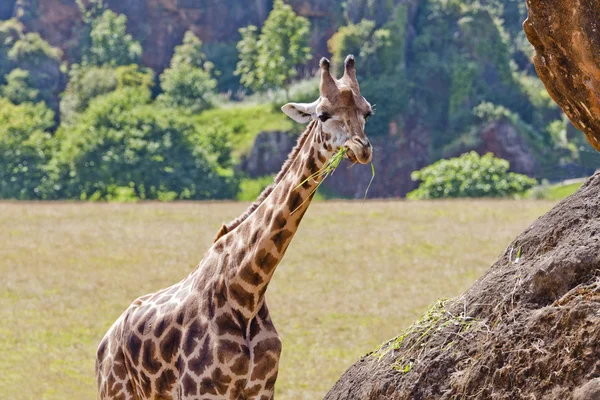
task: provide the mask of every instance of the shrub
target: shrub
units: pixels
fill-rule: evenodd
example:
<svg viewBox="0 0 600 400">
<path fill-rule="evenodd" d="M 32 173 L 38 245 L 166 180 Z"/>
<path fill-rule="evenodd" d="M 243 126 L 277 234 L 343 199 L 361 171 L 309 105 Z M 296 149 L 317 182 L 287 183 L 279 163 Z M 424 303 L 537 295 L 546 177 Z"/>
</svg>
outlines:
<svg viewBox="0 0 600 400">
<path fill-rule="evenodd" d="M 78 114 L 84 111 L 88 106 L 91 100 L 97 97 L 125 87 L 136 87 L 151 88 L 153 84 L 154 75 L 152 70 L 146 69 L 134 64 L 115 68 L 107 66 L 100 67 L 92 66 L 85 67 L 75 64 L 70 72 L 70 79 L 61 101 L 61 117 L 65 123 L 72 123 Z"/>
<path fill-rule="evenodd" d="M 46 194 L 39 188 L 47 178 L 44 167 L 49 157 L 51 136 L 48 132 L 54 127 L 54 113 L 42 103 L 35 104 L 27 103 L 15 105 L 5 99 L 0 98 L 0 198 L 21 199 L 41 199 L 46 198 Z"/>
<path fill-rule="evenodd" d="M 441 160 L 418 171 L 412 172 L 411 179 L 422 181 L 419 187 L 408 194 L 406 198 L 417 199 L 423 199 L 469 197 L 505 197 L 523 194 L 529 189 L 536 185 L 536 180 L 525 175 L 508 172 L 509 166 L 508 161 L 495 157 L 490 153 L 480 156 L 474 151 L 455 158 Z"/>
<path fill-rule="evenodd" d="M 184 37 L 183 44 L 175 48 L 175 52 L 170 65 L 160 77 L 163 94 L 158 98 L 168 106 L 181 108 L 196 113 L 212 107 L 211 96 L 217 84 L 213 76 L 214 65 L 207 60 L 202 50 L 202 43 L 191 31 L 187 31 Z"/>
<path fill-rule="evenodd" d="M 82 62 L 85 65 L 90 65 L 101 66 L 106 65 L 115 66 L 137 64 L 142 54 L 142 48 L 139 42 L 133 39 L 131 35 L 126 33 L 127 19 L 126 15 L 117 15 L 113 11 L 106 9 L 101 15 L 89 19 L 90 29 L 89 45 L 84 50 Z"/>
<path fill-rule="evenodd" d="M 240 185 L 239 191 L 237 194 L 236 199 L 239 201 L 255 201 L 265 188 L 271 184 L 274 180 L 274 176 L 270 175 L 257 178 L 246 178 L 241 180 Z"/>
<path fill-rule="evenodd" d="M 58 182 L 64 182 L 60 192 L 62 197 L 98 200 L 103 199 L 135 198 L 144 199 L 191 199 L 232 198 L 236 188 L 230 172 L 217 163 L 225 157 L 223 151 L 215 153 L 213 139 L 209 133 L 204 134 L 187 118 L 151 104 L 149 89 L 137 87 L 120 89 L 92 100 L 87 110 L 81 115 L 76 124 L 68 128 L 62 128 L 56 133 L 61 145 L 51 164 L 54 179 Z"/>
<path fill-rule="evenodd" d="M 303 64 L 311 58 L 309 44 L 310 24 L 309 20 L 296 14 L 290 5 L 286 4 L 281 0 L 275 0 L 272 9 L 259 34 L 257 27 L 252 25 L 240 29 L 241 39 L 237 46 L 240 60 L 235 73 L 241 76 L 240 82 L 245 86 L 256 91 L 262 91 L 275 88 L 282 88 L 286 89 L 297 74 L 296 67 Z"/>
<path fill-rule="evenodd" d="M 0 94 L 14 104 L 19 104 L 27 102 L 36 102 L 39 94 L 39 90 L 35 89 L 32 84 L 29 71 L 23 70 L 19 68 L 16 68 L 9 73 L 6 77 L 6 85 L 0 88 Z"/>
</svg>

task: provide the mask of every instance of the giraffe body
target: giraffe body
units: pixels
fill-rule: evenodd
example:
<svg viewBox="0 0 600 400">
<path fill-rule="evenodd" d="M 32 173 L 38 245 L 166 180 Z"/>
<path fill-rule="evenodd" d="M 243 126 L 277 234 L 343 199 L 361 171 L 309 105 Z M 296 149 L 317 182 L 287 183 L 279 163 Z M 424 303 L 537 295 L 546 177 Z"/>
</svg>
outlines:
<svg viewBox="0 0 600 400">
<path fill-rule="evenodd" d="M 288 104 L 282 109 L 294 119 L 310 123 L 273 184 L 243 216 L 221 229 L 215 241 L 198 266 L 190 275 L 175 285 L 136 299 L 111 327 L 100 344 L 97 352 L 96 369 L 100 399 L 142 400 L 159 399 L 227 399 L 268 400 L 273 398 L 281 347 L 281 341 L 271 320 L 265 298 L 265 292 L 276 268 L 294 235 L 320 181 L 320 176 L 313 176 L 341 146 L 346 146 L 352 161 L 369 162 L 372 147 L 364 135 L 364 115 L 371 112 L 369 104 L 360 95 L 353 69 L 355 60 L 347 58 L 345 77 L 336 82 L 329 73 L 329 61 L 322 61 L 321 100 L 310 105 Z M 358 125 L 361 131 L 349 134 Z"/>
</svg>

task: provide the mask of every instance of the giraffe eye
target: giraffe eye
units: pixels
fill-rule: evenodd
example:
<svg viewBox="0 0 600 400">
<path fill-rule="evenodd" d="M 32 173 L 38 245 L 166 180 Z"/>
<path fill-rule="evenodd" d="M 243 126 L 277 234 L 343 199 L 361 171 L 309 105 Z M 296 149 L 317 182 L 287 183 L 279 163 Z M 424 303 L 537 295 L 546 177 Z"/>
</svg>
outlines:
<svg viewBox="0 0 600 400">
<path fill-rule="evenodd" d="M 331 118 L 331 116 L 325 113 L 322 113 L 318 115 L 318 117 L 322 122 L 326 122 L 327 120 Z"/>
</svg>

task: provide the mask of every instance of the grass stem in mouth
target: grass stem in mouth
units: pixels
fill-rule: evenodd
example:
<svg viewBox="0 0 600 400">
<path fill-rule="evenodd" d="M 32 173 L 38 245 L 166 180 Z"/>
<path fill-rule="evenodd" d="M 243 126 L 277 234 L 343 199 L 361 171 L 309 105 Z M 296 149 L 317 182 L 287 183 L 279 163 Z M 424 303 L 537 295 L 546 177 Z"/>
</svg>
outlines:
<svg viewBox="0 0 600 400">
<path fill-rule="evenodd" d="M 337 168 L 345 156 L 348 149 L 341 147 L 325 164 L 321 169 L 312 174 L 307 178 L 300 183 L 296 188 L 298 188 L 308 181 L 315 178 L 320 177 L 322 178 L 318 184 L 311 192 L 307 197 L 296 209 L 292 211 L 291 215 L 302 206 L 320 186 L 328 176 L 332 174 Z M 374 179 L 375 175 L 375 171 L 373 162 L 371 162 L 371 166 L 372 176 L 365 193 L 364 199 L 366 200 L 367 195 L 370 187 Z"/>
<path fill-rule="evenodd" d="M 321 177 L 322 179 L 306 198 L 296 209 L 292 211 L 291 215 L 302 206 L 313 194 L 320 186 L 327 177 L 332 174 L 339 165 L 344 157 L 347 150 L 342 146 L 325 164 L 321 169 L 312 174 L 298 185 L 296 189 L 303 185 L 306 182 L 317 177 Z"/>
</svg>

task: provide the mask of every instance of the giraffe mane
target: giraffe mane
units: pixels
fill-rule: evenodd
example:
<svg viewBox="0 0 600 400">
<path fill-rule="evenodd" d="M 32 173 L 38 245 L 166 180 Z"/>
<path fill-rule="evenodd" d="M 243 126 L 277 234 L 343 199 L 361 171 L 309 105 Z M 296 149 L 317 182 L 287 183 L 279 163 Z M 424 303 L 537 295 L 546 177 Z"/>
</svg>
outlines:
<svg viewBox="0 0 600 400">
<path fill-rule="evenodd" d="M 295 146 L 289 154 L 281 169 L 276 176 L 273 183 L 272 183 L 264 189 L 258 197 L 244 213 L 229 223 L 223 225 L 217 234 L 215 242 L 221 237 L 232 231 L 236 228 L 248 218 L 264 201 L 272 192 L 276 186 L 283 178 L 287 174 L 292 163 L 296 158 L 301 149 L 304 145 L 310 133 L 317 122 L 314 119 L 308 126 L 306 130 L 300 135 Z"/>
</svg>

